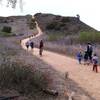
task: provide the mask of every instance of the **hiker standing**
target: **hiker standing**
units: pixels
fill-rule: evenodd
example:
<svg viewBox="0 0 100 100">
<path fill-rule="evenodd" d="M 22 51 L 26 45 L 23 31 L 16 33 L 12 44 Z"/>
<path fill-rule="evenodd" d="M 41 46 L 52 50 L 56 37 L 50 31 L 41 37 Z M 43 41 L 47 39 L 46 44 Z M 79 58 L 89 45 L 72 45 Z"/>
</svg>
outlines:
<svg viewBox="0 0 100 100">
<path fill-rule="evenodd" d="M 84 58 L 84 65 L 89 65 L 88 58 L 88 53 L 89 52 L 85 51 Z"/>
<path fill-rule="evenodd" d="M 92 58 L 93 48 L 91 44 L 89 42 L 87 46 L 87 51 L 90 62 L 92 62 Z"/>
<path fill-rule="evenodd" d="M 39 55 L 42 56 L 43 49 L 44 43 L 43 45 L 43 40 L 40 41 L 39 50 Z"/>
<path fill-rule="evenodd" d="M 93 63 L 93 71 L 96 71 L 97 74 L 98 70 L 98 56 L 95 54 L 94 54 L 92 59 Z"/>
<path fill-rule="evenodd" d="M 83 57 L 81 52 L 80 51 L 77 55 L 77 57 L 79 64 L 81 64 L 82 58 Z"/>
<path fill-rule="evenodd" d="M 25 45 L 26 45 L 27 51 L 29 47 L 29 41 L 27 41 Z"/>
<path fill-rule="evenodd" d="M 30 45 L 30 46 L 33 51 L 34 46 L 34 42 L 32 41 L 31 40 Z"/>
</svg>

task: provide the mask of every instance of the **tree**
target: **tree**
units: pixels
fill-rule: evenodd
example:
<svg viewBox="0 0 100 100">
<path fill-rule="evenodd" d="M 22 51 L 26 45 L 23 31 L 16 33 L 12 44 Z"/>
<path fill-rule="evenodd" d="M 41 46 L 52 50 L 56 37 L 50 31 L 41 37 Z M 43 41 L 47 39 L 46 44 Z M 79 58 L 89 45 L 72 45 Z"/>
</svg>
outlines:
<svg viewBox="0 0 100 100">
<path fill-rule="evenodd" d="M 78 20 L 80 20 L 80 15 L 79 14 L 75 15 L 77 16 Z"/>
<path fill-rule="evenodd" d="M 9 26 L 4 26 L 2 30 L 2 32 L 11 33 L 12 28 Z"/>
<path fill-rule="evenodd" d="M 11 6 L 12 8 L 16 8 L 16 4 L 19 3 L 19 6 L 22 11 L 23 9 L 23 0 L 7 0 L 7 7 Z M 0 2 L 3 2 L 5 0 L 0 0 Z"/>
</svg>

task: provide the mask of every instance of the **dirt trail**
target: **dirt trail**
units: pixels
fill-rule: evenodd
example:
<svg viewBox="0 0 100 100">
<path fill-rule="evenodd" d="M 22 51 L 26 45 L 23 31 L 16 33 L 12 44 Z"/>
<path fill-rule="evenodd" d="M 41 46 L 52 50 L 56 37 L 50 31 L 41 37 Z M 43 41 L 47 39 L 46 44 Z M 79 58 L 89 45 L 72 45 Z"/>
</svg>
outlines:
<svg viewBox="0 0 100 100">
<path fill-rule="evenodd" d="M 48 64 L 52 65 L 52 67 L 59 71 L 63 73 L 67 72 L 69 73 L 69 77 L 77 83 L 79 84 L 79 86 L 83 88 L 91 94 L 91 97 L 92 95 L 95 99 L 96 97 L 96 100 L 100 100 L 100 77 L 99 73 L 97 74 L 91 71 L 92 70 L 92 66 L 89 66 L 79 65 L 76 60 L 73 59 L 68 57 L 64 56 L 54 53 L 46 51 L 44 51 L 44 55 L 41 59 L 48 63 Z M 35 49 L 36 51 L 37 53 L 37 49 Z"/>
<path fill-rule="evenodd" d="M 81 87 L 85 90 L 94 98 L 96 99 L 94 100 L 100 100 L 100 73 L 96 73 L 92 71 L 92 65 L 89 66 L 85 65 L 81 64 L 83 65 L 78 64 L 77 60 L 76 60 L 72 58 L 66 56 L 68 55 L 64 56 L 59 54 L 44 50 L 43 55 L 41 58 L 39 55 L 39 51 L 36 47 L 34 50 L 34 52 L 32 52 L 32 54 L 38 57 L 44 61 L 45 62 L 51 65 L 53 68 L 62 73 L 68 72 L 69 73 L 69 77 L 77 83 L 78 83 L 80 87 Z M 21 44 L 24 49 L 26 49 L 25 44 L 27 40 L 28 42 L 29 38 L 26 39 L 22 40 L 22 44 Z M 100 71 L 100 68 L 99 69 Z"/>
</svg>

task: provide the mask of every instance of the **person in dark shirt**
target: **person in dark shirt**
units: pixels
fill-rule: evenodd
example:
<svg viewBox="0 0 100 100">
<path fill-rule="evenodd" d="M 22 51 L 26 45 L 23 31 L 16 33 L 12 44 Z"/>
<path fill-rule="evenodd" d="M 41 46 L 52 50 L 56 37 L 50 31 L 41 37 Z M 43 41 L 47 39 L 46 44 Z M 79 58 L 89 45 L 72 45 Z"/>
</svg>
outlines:
<svg viewBox="0 0 100 100">
<path fill-rule="evenodd" d="M 91 44 L 89 42 L 87 46 L 87 51 L 90 62 L 92 62 L 92 58 L 93 48 Z"/>
<path fill-rule="evenodd" d="M 88 53 L 89 52 L 85 51 L 84 58 L 84 65 L 85 65 L 89 64 L 88 59 Z"/>
<path fill-rule="evenodd" d="M 29 47 L 29 41 L 27 41 L 25 45 L 26 45 L 27 51 Z"/>
<path fill-rule="evenodd" d="M 32 41 L 31 40 L 30 45 L 30 46 L 33 51 L 34 47 L 34 42 Z"/>
<path fill-rule="evenodd" d="M 39 55 L 42 56 L 43 49 L 44 45 L 43 40 L 40 41 L 39 50 Z"/>
</svg>

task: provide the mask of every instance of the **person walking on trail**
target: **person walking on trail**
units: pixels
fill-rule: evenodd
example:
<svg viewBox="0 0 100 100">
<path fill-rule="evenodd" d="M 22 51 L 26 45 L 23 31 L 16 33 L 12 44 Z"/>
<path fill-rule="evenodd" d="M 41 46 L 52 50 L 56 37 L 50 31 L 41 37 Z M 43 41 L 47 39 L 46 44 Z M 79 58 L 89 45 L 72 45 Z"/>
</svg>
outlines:
<svg viewBox="0 0 100 100">
<path fill-rule="evenodd" d="M 43 49 L 44 45 L 43 40 L 40 41 L 39 50 L 39 55 L 42 56 Z"/>
<path fill-rule="evenodd" d="M 29 41 L 27 41 L 25 45 L 26 45 L 27 51 L 29 47 Z"/>
<path fill-rule="evenodd" d="M 88 53 L 89 52 L 85 51 L 84 58 L 84 65 L 89 65 L 88 58 Z"/>
<path fill-rule="evenodd" d="M 34 42 L 32 41 L 31 40 L 30 45 L 30 46 L 33 51 L 34 47 Z"/>
<path fill-rule="evenodd" d="M 91 44 L 92 43 L 88 43 L 87 47 L 87 51 L 90 62 L 92 62 L 92 58 L 93 48 Z"/>
<path fill-rule="evenodd" d="M 77 58 L 80 65 L 83 57 L 81 52 L 80 51 L 77 55 Z"/>
<path fill-rule="evenodd" d="M 94 54 L 92 59 L 93 65 L 93 71 L 96 71 L 97 74 L 98 70 L 98 58 L 97 54 Z"/>
</svg>

